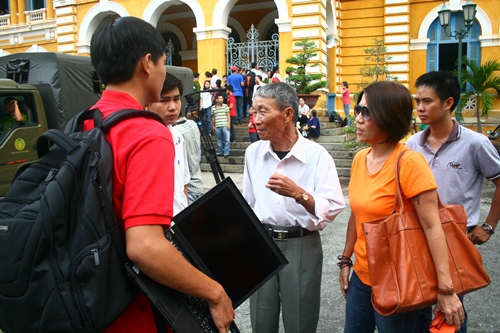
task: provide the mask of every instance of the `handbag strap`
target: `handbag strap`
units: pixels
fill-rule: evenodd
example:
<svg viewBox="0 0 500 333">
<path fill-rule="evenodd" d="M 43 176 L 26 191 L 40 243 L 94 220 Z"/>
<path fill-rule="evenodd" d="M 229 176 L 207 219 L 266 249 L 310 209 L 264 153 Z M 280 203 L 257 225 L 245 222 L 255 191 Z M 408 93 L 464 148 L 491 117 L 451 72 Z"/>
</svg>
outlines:
<svg viewBox="0 0 500 333">
<path fill-rule="evenodd" d="M 404 211 L 403 201 L 402 198 L 400 185 L 399 176 L 401 165 L 401 161 L 404 154 L 410 150 L 411 149 L 407 149 L 405 150 L 404 150 L 399 154 L 397 158 L 395 170 L 395 174 L 396 190 L 394 203 L 393 208 L 393 213 L 397 212 L 396 211 L 396 205 L 399 204 L 399 211 L 401 215 Z M 436 192 L 438 203 L 438 209 L 445 208 L 445 206 L 442 202 L 436 190 Z"/>
<path fill-rule="evenodd" d="M 396 161 L 395 172 L 395 179 L 396 187 L 395 198 L 393 208 L 393 213 L 397 212 L 396 211 L 396 205 L 399 204 L 399 211 L 401 215 L 404 211 L 404 207 L 401 192 L 399 177 L 400 167 L 401 162 L 403 155 L 409 150 L 403 150 L 398 156 Z"/>
</svg>

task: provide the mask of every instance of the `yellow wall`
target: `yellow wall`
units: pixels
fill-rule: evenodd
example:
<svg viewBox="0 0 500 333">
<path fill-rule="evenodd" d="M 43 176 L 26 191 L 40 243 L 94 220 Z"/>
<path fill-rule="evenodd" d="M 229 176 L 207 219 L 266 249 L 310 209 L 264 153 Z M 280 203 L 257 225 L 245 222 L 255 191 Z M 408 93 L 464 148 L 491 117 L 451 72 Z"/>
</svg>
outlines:
<svg viewBox="0 0 500 333">
<path fill-rule="evenodd" d="M 388 23 L 386 11 L 390 4 L 386 4 L 386 0 L 329 0 L 335 11 L 334 16 L 338 19 L 337 24 L 338 46 L 327 50 L 327 55 L 321 57 L 318 61 L 324 69 L 328 63 L 328 87 L 330 92 L 340 93 L 340 82 L 348 80 L 351 93 L 359 91 L 357 85 L 363 80 L 360 74 L 360 67 L 374 65 L 365 60 L 364 49 L 373 47 L 373 38 L 386 38 L 393 35 L 387 32 Z M 196 3 L 201 7 L 205 24 L 207 39 L 198 41 L 195 51 L 198 59 L 183 59 L 182 65 L 202 73 L 215 67 L 219 70 L 219 77 L 226 73 L 226 39 L 220 34 L 222 26 L 212 27 L 214 15 L 217 19 L 222 13 L 214 13 L 215 7 L 220 0 L 191 0 L 190 3 Z M 325 32 L 325 18 L 326 2 L 322 0 L 286 0 L 292 32 L 280 32 L 280 54 L 279 65 L 284 76 L 284 70 L 288 65 L 285 60 L 293 54 L 293 43 L 301 38 L 300 32 L 315 29 L 320 32 Z M 230 11 L 230 17 L 239 22 L 246 33 L 252 24 L 257 27 L 262 18 L 278 9 L 274 0 L 264 0 L 265 6 L 258 7 L 259 0 L 238 0 L 234 6 L 247 6 L 244 11 Z M 168 22 L 176 26 L 185 37 L 188 51 L 193 49 L 193 42 L 196 37 L 193 29 L 198 23 L 188 5 L 179 0 L 180 5 L 171 5 L 163 12 L 170 17 Z M 410 39 L 417 39 L 422 20 L 433 10 L 442 4 L 442 0 L 408 0 L 396 5 L 408 5 L 408 33 Z M 68 26 L 74 25 L 74 54 L 78 43 L 78 31 L 85 17 L 94 6 L 103 4 L 98 0 L 75 0 L 73 22 L 62 23 L 61 7 L 55 9 L 59 24 L 58 31 L 64 31 L 58 36 L 66 38 L 73 33 L 66 30 Z M 18 31 L 23 25 L 8 27 L 0 27 L 0 48 L 9 53 L 24 52 L 34 44 L 54 53 L 59 49 L 56 41 L 36 40 L 36 37 L 25 38 L 23 44 L 10 45 L 8 30 Z M 407 86 L 414 92 L 413 84 L 418 76 L 426 72 L 426 50 L 409 50 L 408 61 L 402 64 L 408 66 L 408 75 Z M 487 14 L 492 26 L 492 34 L 497 37 L 500 33 L 500 7 L 497 0 L 473 0 Z M 131 15 L 141 17 L 152 0 L 114 0 Z M 483 63 L 489 59 L 500 59 L 500 46 L 486 47 L 482 46 L 480 59 Z M 311 25 L 294 25 L 294 20 L 303 20 L 311 17 Z M 314 40 L 320 44 L 318 51 L 323 52 L 324 34 Z M 337 111 L 342 110 L 342 101 L 337 97 L 335 104 Z M 317 6 L 318 10 L 310 12 L 300 10 L 310 6 Z M 500 110 L 500 100 L 495 99 L 494 110 Z M 326 98 L 322 97 L 319 105 L 326 104 Z M 494 111 L 492 115 L 497 116 L 500 111 Z M 189 15 L 181 15 L 175 19 L 176 13 Z M 214 36 L 214 31 L 220 35 Z"/>
</svg>

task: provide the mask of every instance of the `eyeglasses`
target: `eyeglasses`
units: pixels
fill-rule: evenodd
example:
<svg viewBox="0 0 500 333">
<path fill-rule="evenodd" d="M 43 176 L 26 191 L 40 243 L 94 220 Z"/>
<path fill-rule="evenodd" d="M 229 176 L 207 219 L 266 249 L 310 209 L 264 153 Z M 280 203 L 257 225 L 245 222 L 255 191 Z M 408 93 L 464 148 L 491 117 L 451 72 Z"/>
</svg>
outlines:
<svg viewBox="0 0 500 333">
<path fill-rule="evenodd" d="M 356 105 L 354 108 L 354 113 L 356 118 L 359 114 L 362 114 L 364 121 L 370 121 L 372 118 L 369 112 L 369 111 L 368 107 L 364 106 Z"/>
</svg>

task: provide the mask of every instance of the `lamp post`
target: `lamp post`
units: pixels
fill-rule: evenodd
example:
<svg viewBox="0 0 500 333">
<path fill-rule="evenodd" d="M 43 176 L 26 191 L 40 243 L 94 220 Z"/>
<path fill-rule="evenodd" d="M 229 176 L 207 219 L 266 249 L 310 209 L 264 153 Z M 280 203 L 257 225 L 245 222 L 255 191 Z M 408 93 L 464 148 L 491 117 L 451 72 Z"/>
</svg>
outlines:
<svg viewBox="0 0 500 333">
<path fill-rule="evenodd" d="M 449 26 L 451 18 L 451 9 L 447 8 L 446 3 L 443 3 L 443 7 L 438 12 L 440 24 L 444 30 L 445 36 L 452 37 L 458 39 L 458 80 L 461 86 L 462 57 L 462 39 L 467 37 L 474 22 L 476 11 L 476 7 L 477 5 L 470 0 L 466 0 L 468 1 L 462 6 L 462 10 L 464 17 L 464 22 L 465 26 L 456 27 L 457 30 L 448 32 L 447 27 Z M 460 124 L 462 118 L 461 114 L 461 110 L 460 99 L 457 103 L 456 118 Z"/>
</svg>

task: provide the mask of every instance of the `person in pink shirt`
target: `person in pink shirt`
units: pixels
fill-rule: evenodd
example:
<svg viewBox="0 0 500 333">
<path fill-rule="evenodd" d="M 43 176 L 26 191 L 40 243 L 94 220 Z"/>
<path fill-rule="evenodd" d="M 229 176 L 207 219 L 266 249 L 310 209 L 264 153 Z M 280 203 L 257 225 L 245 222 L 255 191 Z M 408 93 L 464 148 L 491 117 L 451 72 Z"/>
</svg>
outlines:
<svg viewBox="0 0 500 333">
<path fill-rule="evenodd" d="M 342 98 L 344 109 L 345 116 L 347 120 L 347 125 L 350 125 L 349 115 L 350 109 L 350 94 L 348 86 L 348 83 L 345 81 L 343 81 L 341 86 L 342 90 Z"/>
</svg>

